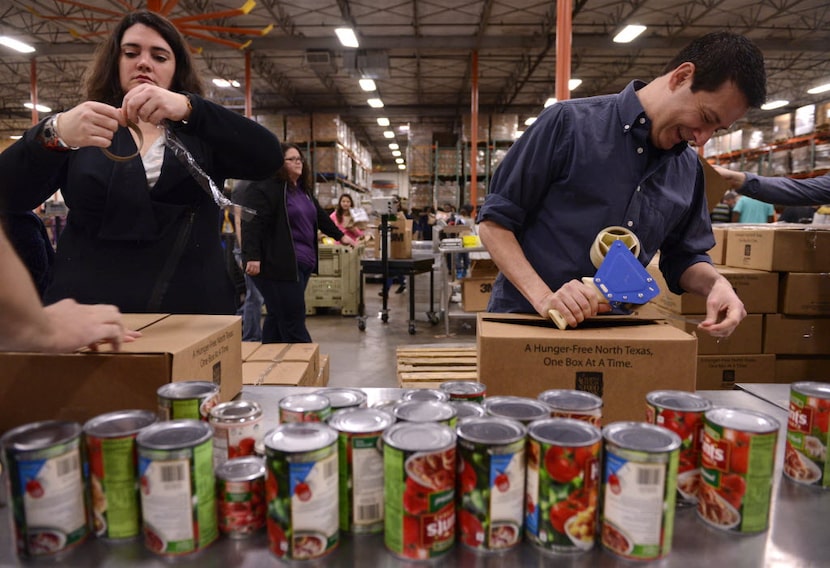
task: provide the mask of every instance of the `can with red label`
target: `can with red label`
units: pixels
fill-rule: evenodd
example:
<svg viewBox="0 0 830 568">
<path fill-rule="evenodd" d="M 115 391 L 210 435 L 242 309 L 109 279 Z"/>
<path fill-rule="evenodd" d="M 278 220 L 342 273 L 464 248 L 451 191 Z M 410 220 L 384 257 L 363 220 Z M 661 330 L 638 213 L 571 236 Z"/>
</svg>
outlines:
<svg viewBox="0 0 830 568">
<path fill-rule="evenodd" d="M 234 539 L 247 538 L 265 526 L 267 504 L 265 502 L 265 467 L 263 459 L 253 456 L 228 459 L 215 469 L 217 494 L 218 525 L 220 532 Z"/>
<path fill-rule="evenodd" d="M 262 431 L 263 411 L 258 403 L 245 400 L 237 400 L 219 404 L 210 410 L 209 421 L 214 431 L 214 467 L 217 467 L 229 459 L 254 455 L 256 443 L 261 441 L 263 435 Z"/>
<path fill-rule="evenodd" d="M 766 530 L 769 522 L 776 448 L 779 426 L 777 419 L 760 412 L 734 408 L 716 408 L 705 412 L 702 446 L 701 477 L 698 499 L 697 516 L 712 527 L 742 534 L 758 533 Z"/>
<path fill-rule="evenodd" d="M 281 423 L 314 422 L 326 422 L 331 415 L 332 411 L 330 400 L 327 397 L 320 394 L 308 393 L 310 394 L 298 394 L 286 396 L 279 401 L 279 418 Z"/>
<path fill-rule="evenodd" d="M 799 382 L 791 384 L 787 438 L 785 447 L 784 472 L 785 476 L 794 482 L 826 489 L 830 488 L 830 462 L 827 458 L 827 449 L 830 442 L 828 426 L 830 422 L 830 384 L 818 382 Z"/>
<path fill-rule="evenodd" d="M 663 390 L 649 392 L 646 397 L 646 422 L 664 427 L 678 434 L 681 440 L 677 480 L 678 504 L 692 506 L 696 504 L 700 479 L 700 462 L 704 412 L 712 408 L 711 402 L 703 397 L 689 392 L 673 390 Z"/>
<path fill-rule="evenodd" d="M 455 541 L 456 523 L 455 494 L 456 470 L 456 434 L 450 427 L 434 422 L 400 422 L 386 429 L 383 436 L 384 458 L 384 482 L 386 506 L 384 524 L 384 539 L 386 547 L 395 555 L 404 559 L 425 560 L 443 555 L 453 547 Z"/>
<path fill-rule="evenodd" d="M 366 393 L 359 389 L 353 388 L 340 388 L 331 387 L 317 390 L 314 394 L 322 395 L 329 399 L 332 413 L 340 409 L 349 408 L 365 407 L 367 404 L 367 397 Z"/>
<path fill-rule="evenodd" d="M 481 403 L 486 396 L 486 385 L 475 381 L 454 380 L 456 381 L 446 381 L 440 384 L 440 389 L 449 394 L 449 401 L 467 401 Z"/>
<path fill-rule="evenodd" d="M 603 402 L 601 398 L 591 393 L 574 389 L 550 389 L 539 394 L 537 398 L 548 405 L 551 410 L 551 417 L 570 418 L 586 421 L 597 427 L 601 427 Z"/>
<path fill-rule="evenodd" d="M 401 396 L 401 401 L 430 401 L 447 402 L 450 398 L 450 394 L 443 390 L 427 388 L 418 388 L 416 389 L 409 389 L 404 391 Z"/>
<path fill-rule="evenodd" d="M 207 421 L 210 411 L 219 401 L 220 387 L 212 382 L 204 381 L 181 381 L 165 384 L 157 389 L 158 409 L 160 420 L 193 419 Z"/>
<path fill-rule="evenodd" d="M 593 549 L 595 542 L 596 522 L 599 485 L 600 452 L 602 443 L 600 430 L 586 421 L 564 418 L 548 418 L 531 423 L 528 429 L 528 449 L 525 518 L 525 524 L 528 540 L 543 551 L 562 553 L 574 553 Z"/>
</svg>

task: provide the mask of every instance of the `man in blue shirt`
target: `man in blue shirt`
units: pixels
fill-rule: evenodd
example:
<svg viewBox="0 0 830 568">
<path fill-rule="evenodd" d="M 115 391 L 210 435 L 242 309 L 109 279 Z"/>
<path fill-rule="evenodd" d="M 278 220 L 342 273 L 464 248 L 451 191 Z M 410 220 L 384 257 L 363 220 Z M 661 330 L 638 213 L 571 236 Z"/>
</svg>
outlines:
<svg viewBox="0 0 830 568">
<path fill-rule="evenodd" d="M 752 223 L 759 224 L 773 222 L 775 211 L 772 204 L 766 203 L 747 196 L 741 196 L 732 210 L 732 222 L 741 223 Z"/>
<path fill-rule="evenodd" d="M 726 129 L 751 107 L 760 107 L 766 96 L 764 61 L 760 50 L 745 37 L 720 31 L 695 40 L 666 65 L 664 74 L 647 84 L 634 80 L 619 94 L 566 101 L 550 106 L 513 146 L 491 180 L 490 192 L 480 212 L 479 236 L 501 271 L 493 287 L 488 311 L 537 313 L 546 316 L 551 308 L 559 311 L 571 327 L 609 308 L 598 304 L 594 291 L 578 279 L 595 273 L 589 250 L 598 232 L 610 226 L 622 226 L 635 233 L 641 244 L 639 259 L 645 266 L 660 249 L 660 267 L 673 293 L 693 292 L 707 297 L 707 315 L 699 327 L 715 336 L 728 336 L 745 316 L 745 308 L 727 280 L 715 271 L 707 252 L 714 244 L 704 188 L 704 176 L 695 151 L 687 146 L 690 141 L 700 148 L 718 129 Z"/>
</svg>

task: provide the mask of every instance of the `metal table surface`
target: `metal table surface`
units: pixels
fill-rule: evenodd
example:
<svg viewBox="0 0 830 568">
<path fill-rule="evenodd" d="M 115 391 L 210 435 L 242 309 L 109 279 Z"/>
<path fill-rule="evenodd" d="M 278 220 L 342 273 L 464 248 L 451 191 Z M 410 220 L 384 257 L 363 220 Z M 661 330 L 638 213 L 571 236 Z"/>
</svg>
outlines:
<svg viewBox="0 0 830 568">
<path fill-rule="evenodd" d="M 792 483 L 781 477 L 784 435 L 787 415 L 785 411 L 745 391 L 699 391 L 716 405 L 754 409 L 774 416 L 782 425 L 777 456 L 770 528 L 767 532 L 749 536 L 741 536 L 712 529 L 697 519 L 694 508 L 677 509 L 672 552 L 664 558 L 648 566 L 710 566 L 749 567 L 772 566 L 824 566 L 830 556 L 830 545 L 825 524 L 830 515 L 830 491 L 821 491 Z M 514 550 L 498 555 L 479 555 L 460 545 L 439 560 L 427 564 L 399 560 L 385 549 L 382 535 L 359 537 L 343 536 L 338 548 L 329 556 L 310 565 L 326 567 L 380 567 L 451 566 L 499 568 L 552 565 L 578 567 L 629 567 L 635 564 L 618 558 L 597 548 L 584 554 L 551 557 L 525 542 Z M 11 539 L 11 515 L 7 506 L 4 512 L 8 522 L 0 524 L 0 566 L 140 567 L 169 567 L 172 563 L 145 550 L 140 540 L 114 545 L 92 538 L 57 562 L 53 559 L 26 560 L 16 558 Z M 204 568 L 254 568 L 285 565 L 268 551 L 266 535 L 262 532 L 247 540 L 235 541 L 222 537 L 199 554 L 176 559 L 174 565 Z M 278 402 L 284 395 L 317 390 L 303 387 L 259 387 L 245 386 L 240 397 L 259 402 L 264 408 L 266 429 L 277 424 Z M 397 398 L 401 389 L 365 388 L 369 402 Z"/>
</svg>

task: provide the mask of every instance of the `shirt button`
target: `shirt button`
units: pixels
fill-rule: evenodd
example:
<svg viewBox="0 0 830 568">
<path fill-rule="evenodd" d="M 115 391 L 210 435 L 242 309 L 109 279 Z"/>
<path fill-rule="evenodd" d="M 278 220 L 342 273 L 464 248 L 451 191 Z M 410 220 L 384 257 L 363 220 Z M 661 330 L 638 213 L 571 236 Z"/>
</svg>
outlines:
<svg viewBox="0 0 830 568">
<path fill-rule="evenodd" d="M 644 150 L 642 147 L 638 147 L 636 151 L 637 151 L 638 154 L 642 154 Z"/>
<path fill-rule="evenodd" d="M 636 191 L 639 192 L 641 191 L 641 187 L 639 186 L 637 186 Z"/>
<path fill-rule="evenodd" d="M 628 227 L 632 227 L 634 225 L 633 221 L 628 220 L 627 225 Z"/>
<path fill-rule="evenodd" d="M 639 123 L 642 124 L 644 124 L 646 121 L 646 119 L 642 117 L 639 119 Z"/>
<path fill-rule="evenodd" d="M 626 131 L 630 129 L 630 125 L 629 124 L 625 124 L 627 125 L 624 125 L 624 130 L 626 130 Z"/>
</svg>

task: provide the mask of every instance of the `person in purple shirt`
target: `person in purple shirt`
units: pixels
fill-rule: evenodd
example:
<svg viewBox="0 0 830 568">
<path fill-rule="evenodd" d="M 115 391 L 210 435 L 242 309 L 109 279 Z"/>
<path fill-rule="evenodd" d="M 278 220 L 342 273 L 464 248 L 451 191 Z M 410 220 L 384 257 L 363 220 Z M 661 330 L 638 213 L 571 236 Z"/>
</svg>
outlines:
<svg viewBox="0 0 830 568">
<path fill-rule="evenodd" d="M 479 214 L 479 236 L 501 271 L 494 285 L 487 311 L 548 314 L 552 308 L 561 312 L 570 327 L 610 308 L 598 303 L 594 291 L 579 278 L 595 274 L 589 251 L 598 233 L 609 226 L 622 226 L 632 231 L 640 241 L 639 261 L 645 266 L 660 249 L 660 266 L 671 292 L 691 292 L 707 297 L 707 314 L 699 328 L 715 336 L 728 336 L 745 316 L 745 308 L 727 280 L 714 269 L 707 251 L 715 244 L 707 207 L 702 166 L 690 142 L 701 148 L 717 129 L 726 129 L 751 107 L 759 107 L 766 98 L 766 77 L 762 52 L 748 39 L 725 31 L 702 36 L 683 49 L 650 84 L 634 80 L 619 94 L 564 101 L 547 108 L 512 147 L 491 180 L 490 192 Z"/>
<path fill-rule="evenodd" d="M 355 246 L 354 240 L 340 231 L 312 194 L 313 184 L 310 170 L 298 145 L 283 142 L 284 165 L 272 178 L 259 182 L 251 182 L 245 189 L 245 205 L 257 211 L 252 220 L 242 220 L 242 258 L 246 273 L 253 277 L 257 288 L 264 298 L 267 313 L 263 326 L 262 343 L 308 343 L 312 341 L 305 324 L 305 289 L 311 275 L 317 266 L 317 230 L 345 244 Z"/>
</svg>

